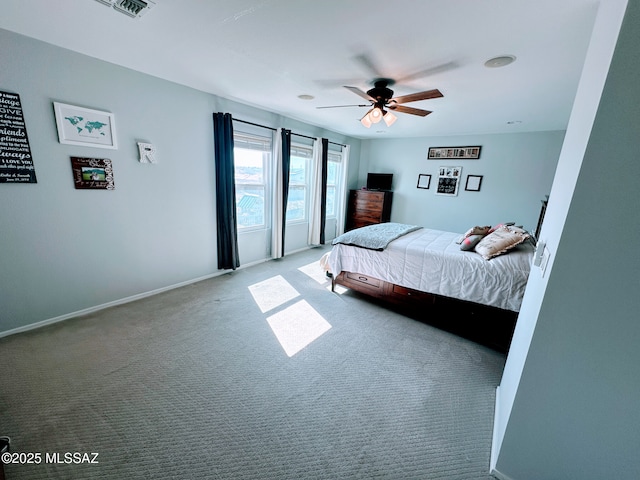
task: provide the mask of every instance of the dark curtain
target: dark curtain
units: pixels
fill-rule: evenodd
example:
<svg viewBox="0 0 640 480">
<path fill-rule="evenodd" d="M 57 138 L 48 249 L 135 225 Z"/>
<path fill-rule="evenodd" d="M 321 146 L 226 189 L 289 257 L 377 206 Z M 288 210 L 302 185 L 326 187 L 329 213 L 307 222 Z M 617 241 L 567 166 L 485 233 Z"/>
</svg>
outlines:
<svg viewBox="0 0 640 480">
<path fill-rule="evenodd" d="M 325 243 L 325 234 L 326 212 L 327 183 L 328 167 L 328 146 L 329 142 L 327 138 L 322 138 L 322 174 L 321 209 L 320 238 L 320 242 L 323 246 Z"/>
<path fill-rule="evenodd" d="M 282 230 L 282 256 L 284 256 L 285 246 L 286 214 L 288 199 L 289 187 L 290 167 L 291 145 L 291 131 L 283 128 L 281 130 L 282 154 L 282 201 L 283 199 L 282 208 L 282 222 L 281 226 Z"/>
<path fill-rule="evenodd" d="M 214 144 L 216 187 L 217 237 L 218 269 L 234 269 L 240 267 L 237 238 L 237 224 L 235 194 L 234 144 L 232 118 L 231 114 L 225 113 L 213 113 L 214 131 Z"/>
</svg>

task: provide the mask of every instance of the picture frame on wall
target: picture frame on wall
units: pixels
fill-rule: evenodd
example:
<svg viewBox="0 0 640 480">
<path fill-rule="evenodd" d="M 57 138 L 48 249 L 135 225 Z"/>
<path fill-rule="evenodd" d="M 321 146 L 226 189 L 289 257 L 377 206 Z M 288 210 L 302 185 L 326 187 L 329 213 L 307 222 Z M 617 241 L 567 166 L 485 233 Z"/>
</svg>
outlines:
<svg viewBox="0 0 640 480">
<path fill-rule="evenodd" d="M 467 175 L 466 183 L 465 187 L 465 191 L 473 191 L 477 192 L 481 190 L 480 189 L 483 177 L 482 175 Z"/>
<path fill-rule="evenodd" d="M 109 112 L 85 108 L 57 102 L 54 102 L 54 109 L 59 141 L 62 144 L 85 146 L 110 149 L 117 149 L 117 145 L 114 114 Z"/>
<path fill-rule="evenodd" d="M 437 184 L 436 195 L 453 196 L 457 196 L 458 194 L 459 184 L 461 180 L 461 175 L 462 167 L 457 167 L 441 166 L 439 169 L 438 183 Z"/>
<path fill-rule="evenodd" d="M 464 146 L 462 147 L 429 147 L 427 159 L 479 159 L 482 146 Z"/>
<path fill-rule="evenodd" d="M 428 189 L 430 188 L 431 176 L 430 174 L 419 174 L 418 178 L 417 187 L 418 188 L 424 189 Z"/>
<path fill-rule="evenodd" d="M 99 158 L 91 158 L 71 157 L 71 162 L 75 188 L 78 189 L 90 189 L 111 190 L 115 189 L 112 164 L 111 159 Z"/>
</svg>

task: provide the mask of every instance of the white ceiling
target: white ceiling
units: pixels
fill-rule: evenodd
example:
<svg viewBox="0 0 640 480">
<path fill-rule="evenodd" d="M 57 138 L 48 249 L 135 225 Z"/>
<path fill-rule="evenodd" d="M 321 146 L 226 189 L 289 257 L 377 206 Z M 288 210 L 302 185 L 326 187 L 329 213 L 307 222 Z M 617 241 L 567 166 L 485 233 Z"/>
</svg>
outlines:
<svg viewBox="0 0 640 480">
<path fill-rule="evenodd" d="M 413 0 L 156 0 L 156 6 L 139 19 L 132 19 L 94 0 L 1 0 L 0 27 L 91 56 L 361 139 L 557 130 L 566 128 L 598 5 L 598 0 Z M 392 88 L 398 96 L 438 87 L 445 97 L 406 104 L 435 112 L 425 118 L 399 113 L 397 122 L 389 128 L 383 122 L 367 129 L 358 122 L 367 108 L 316 109 L 320 106 L 361 104 L 363 99 L 341 86 L 350 85 L 366 90 L 372 87 L 370 81 L 378 75 L 398 79 L 415 74 L 417 78 L 396 83 Z M 488 68 L 483 65 L 489 58 L 505 54 L 517 56 L 517 61 L 503 68 Z M 314 95 L 314 100 L 299 100 L 301 94 Z M 362 57 L 374 64 L 374 71 L 364 63 Z"/>
</svg>

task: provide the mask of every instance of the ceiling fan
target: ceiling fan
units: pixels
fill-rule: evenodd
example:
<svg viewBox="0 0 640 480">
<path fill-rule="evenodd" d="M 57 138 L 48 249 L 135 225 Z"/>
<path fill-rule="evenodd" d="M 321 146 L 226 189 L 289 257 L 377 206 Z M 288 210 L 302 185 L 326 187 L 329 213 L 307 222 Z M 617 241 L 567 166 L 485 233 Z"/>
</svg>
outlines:
<svg viewBox="0 0 640 480">
<path fill-rule="evenodd" d="M 360 121 L 365 127 L 370 128 L 373 123 L 377 123 L 383 119 L 388 127 L 398 119 L 391 111 L 415 115 L 423 117 L 429 115 L 432 111 L 405 106 L 404 104 L 417 101 L 443 97 L 443 93 L 436 89 L 395 97 L 393 91 L 389 88 L 398 82 L 403 82 L 443 72 L 457 67 L 456 62 L 449 62 L 431 67 L 402 77 L 396 81 L 381 74 L 379 69 L 369 54 L 362 53 L 353 57 L 359 64 L 375 76 L 372 82 L 373 88 L 365 92 L 358 87 L 342 85 L 347 89 L 368 101 L 370 103 L 355 105 L 344 105 L 317 107 L 318 108 L 363 107 L 369 107 L 368 111 Z"/>
<path fill-rule="evenodd" d="M 349 86 L 343 86 L 371 103 L 367 104 L 330 106 L 316 108 L 364 107 L 370 107 L 370 109 L 360 121 L 365 127 L 370 128 L 373 123 L 377 123 L 383 119 L 388 127 L 395 122 L 397 118 L 391 111 L 415 115 L 423 117 L 433 112 L 430 111 L 406 106 L 402 104 L 423 100 L 443 97 L 443 93 L 436 89 L 395 97 L 393 91 L 389 87 L 395 83 L 394 79 L 386 78 L 376 78 L 373 82 L 374 87 L 366 92 L 357 87 Z"/>
</svg>

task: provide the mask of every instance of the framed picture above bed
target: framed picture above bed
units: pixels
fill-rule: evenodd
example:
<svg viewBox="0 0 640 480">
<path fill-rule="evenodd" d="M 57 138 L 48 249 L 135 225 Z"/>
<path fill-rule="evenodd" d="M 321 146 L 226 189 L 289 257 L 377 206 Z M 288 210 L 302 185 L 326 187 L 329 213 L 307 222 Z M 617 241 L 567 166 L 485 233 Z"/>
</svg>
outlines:
<svg viewBox="0 0 640 480">
<path fill-rule="evenodd" d="M 480 159 L 481 146 L 464 146 L 460 147 L 429 147 L 427 158 L 430 159 Z"/>
<path fill-rule="evenodd" d="M 436 195 L 457 196 L 460 182 L 461 180 L 461 175 L 462 167 L 439 166 L 439 171 Z"/>
<path fill-rule="evenodd" d="M 419 174 L 418 178 L 417 187 L 418 188 L 424 189 L 428 189 L 430 188 L 431 176 L 430 174 Z"/>
<path fill-rule="evenodd" d="M 467 175 L 467 178 L 465 188 L 466 191 L 473 191 L 477 192 L 480 191 L 481 184 L 482 182 L 483 176 L 479 175 Z"/>
</svg>

